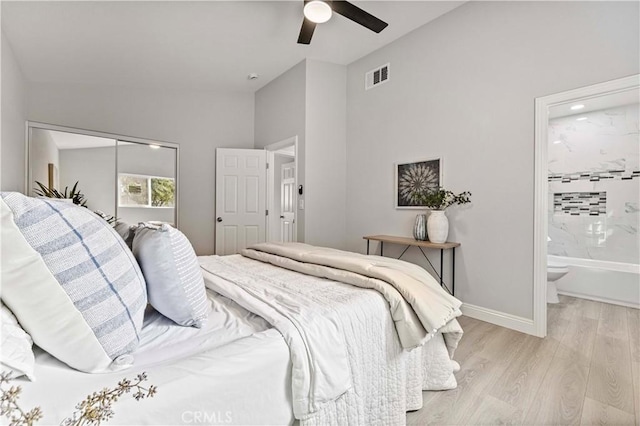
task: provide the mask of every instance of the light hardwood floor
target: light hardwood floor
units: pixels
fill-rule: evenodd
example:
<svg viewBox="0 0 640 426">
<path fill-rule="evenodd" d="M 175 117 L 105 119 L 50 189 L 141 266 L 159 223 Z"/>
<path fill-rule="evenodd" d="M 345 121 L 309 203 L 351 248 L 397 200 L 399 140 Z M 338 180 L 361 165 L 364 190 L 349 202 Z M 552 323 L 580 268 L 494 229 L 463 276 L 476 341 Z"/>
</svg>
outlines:
<svg viewBox="0 0 640 426">
<path fill-rule="evenodd" d="M 454 358 L 461 364 L 461 369 L 456 375 L 459 387 L 455 390 L 423 393 L 424 406 L 421 410 L 407 414 L 407 423 L 411 425 L 500 425 L 504 424 L 525 425 L 640 425 L 640 310 L 564 296 L 560 296 L 561 304 L 548 305 L 548 337 L 541 339 L 470 318 L 461 316 L 460 321 L 465 332 Z"/>
</svg>

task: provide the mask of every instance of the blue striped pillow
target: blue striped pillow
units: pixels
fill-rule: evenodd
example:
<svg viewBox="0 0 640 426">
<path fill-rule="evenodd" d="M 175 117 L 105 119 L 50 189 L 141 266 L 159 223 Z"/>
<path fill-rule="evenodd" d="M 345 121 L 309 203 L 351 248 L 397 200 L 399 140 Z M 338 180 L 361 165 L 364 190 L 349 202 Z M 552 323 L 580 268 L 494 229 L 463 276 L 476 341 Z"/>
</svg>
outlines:
<svg viewBox="0 0 640 426">
<path fill-rule="evenodd" d="M 132 353 L 137 346 L 147 300 L 145 282 L 137 262 L 123 241 L 111 226 L 88 209 L 60 200 L 30 198 L 18 193 L 2 193 L 2 299 L 14 313 L 36 344 L 72 367 L 89 372 L 111 371 L 129 365 L 133 358 L 123 356 Z"/>
</svg>

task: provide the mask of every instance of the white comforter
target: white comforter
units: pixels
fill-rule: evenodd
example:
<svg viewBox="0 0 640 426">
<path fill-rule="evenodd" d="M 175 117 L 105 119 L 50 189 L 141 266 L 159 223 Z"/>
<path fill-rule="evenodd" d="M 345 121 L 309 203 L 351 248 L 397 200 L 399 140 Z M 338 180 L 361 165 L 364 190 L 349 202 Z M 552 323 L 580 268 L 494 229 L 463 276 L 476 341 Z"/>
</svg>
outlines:
<svg viewBox="0 0 640 426">
<path fill-rule="evenodd" d="M 351 285 L 341 284 L 314 276 L 301 274 L 235 255 L 223 257 L 213 256 L 200 259 L 207 287 L 232 299 L 247 309 L 262 316 L 282 333 L 290 348 L 294 415 L 306 424 L 320 424 L 328 422 L 369 423 L 374 420 L 386 424 L 403 423 L 406 410 L 421 408 L 421 389 L 449 389 L 456 386 L 453 372 L 457 364 L 450 360 L 462 330 L 453 317 L 459 315 L 455 301 L 448 306 L 442 307 L 442 296 L 435 298 L 435 312 L 444 313 L 442 319 L 427 310 L 429 305 L 420 299 L 420 309 L 425 311 L 418 314 L 410 303 L 399 308 L 406 299 L 395 295 L 408 293 L 408 300 L 418 300 L 410 288 L 403 286 L 397 267 L 392 284 L 365 279 L 366 285 L 358 285 L 353 276 L 347 274 Z M 442 333 L 449 333 L 447 338 L 448 352 L 443 344 L 431 344 L 425 354 L 420 346 L 411 351 L 403 350 L 396 330 L 415 330 L 425 316 L 438 325 L 438 331 L 429 325 L 422 328 L 424 334 L 442 340 Z M 430 365 L 437 367 L 435 371 L 422 371 L 422 359 L 432 357 Z M 390 301 L 392 307 L 376 291 L 356 289 L 353 285 L 374 288 Z M 415 281 L 415 272 L 409 268 L 409 277 Z M 421 342 L 428 340 L 423 334 Z M 433 331 L 426 334 L 426 327 Z M 437 295 L 437 290 L 429 289 Z"/>
<path fill-rule="evenodd" d="M 358 287 L 374 289 L 384 296 L 390 305 L 390 309 L 401 343 L 405 349 L 411 349 L 422 345 L 454 318 L 461 315 L 460 308 L 461 302 L 443 290 L 433 277 L 424 269 L 414 264 L 395 259 L 361 254 L 328 248 L 312 246 L 304 243 L 261 243 L 242 251 L 242 255 L 288 269 L 353 285 Z"/>
</svg>

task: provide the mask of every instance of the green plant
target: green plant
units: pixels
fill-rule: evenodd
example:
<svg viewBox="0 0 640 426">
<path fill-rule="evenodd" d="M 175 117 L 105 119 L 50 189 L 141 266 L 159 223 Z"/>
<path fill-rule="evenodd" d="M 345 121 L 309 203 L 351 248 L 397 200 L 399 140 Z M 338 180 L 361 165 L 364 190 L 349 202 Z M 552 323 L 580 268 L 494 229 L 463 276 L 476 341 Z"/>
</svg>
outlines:
<svg viewBox="0 0 640 426">
<path fill-rule="evenodd" d="M 416 194 L 416 198 L 419 200 L 420 204 L 425 206 L 430 209 L 437 210 L 443 210 L 455 204 L 461 204 L 459 205 L 470 203 L 471 192 L 465 191 L 456 195 L 454 192 L 440 188 L 436 190 L 424 191 Z"/>
<path fill-rule="evenodd" d="M 93 212 L 99 216 L 108 223 L 113 226 L 115 226 L 117 219 L 115 216 L 109 215 L 99 210 L 97 210 Z"/>
<path fill-rule="evenodd" d="M 36 181 L 35 183 L 40 187 L 33 190 L 37 195 L 49 198 L 66 199 L 71 199 L 74 204 L 86 207 L 86 199 L 84 195 L 77 187 L 79 182 L 77 180 L 69 193 L 68 186 L 64 188 L 64 192 L 61 192 L 54 188 L 50 188 L 40 182 Z"/>
<path fill-rule="evenodd" d="M 80 181 L 76 181 L 70 192 L 67 185 L 62 193 L 54 188 L 50 188 L 38 181 L 34 182 L 40 187 L 33 190 L 35 194 L 43 197 L 61 199 L 71 199 L 74 204 L 87 208 L 87 201 L 83 193 L 77 188 Z M 108 215 L 100 211 L 94 211 L 94 212 L 112 226 L 116 224 L 117 218 L 111 215 Z"/>
<path fill-rule="evenodd" d="M 169 206 L 173 205 L 174 201 L 175 187 L 175 182 L 173 179 L 155 178 L 151 178 L 152 202 L 152 206 L 156 207 Z"/>
</svg>

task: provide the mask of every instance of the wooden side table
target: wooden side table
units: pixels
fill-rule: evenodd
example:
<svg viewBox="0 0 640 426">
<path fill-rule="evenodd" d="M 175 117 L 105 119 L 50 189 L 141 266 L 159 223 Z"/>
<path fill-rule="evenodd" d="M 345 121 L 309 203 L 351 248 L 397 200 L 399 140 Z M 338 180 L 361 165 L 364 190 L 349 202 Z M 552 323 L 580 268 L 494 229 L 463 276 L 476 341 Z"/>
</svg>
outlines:
<svg viewBox="0 0 640 426">
<path fill-rule="evenodd" d="M 383 235 L 375 235 L 371 236 L 364 236 L 363 239 L 367 240 L 367 255 L 370 251 L 370 241 L 379 241 L 382 257 L 384 254 L 384 243 L 402 245 L 406 246 L 404 250 L 397 259 L 400 259 L 410 247 L 418 247 L 426 260 L 433 269 L 439 280 L 442 287 L 446 289 L 450 294 L 454 295 L 455 291 L 455 248 L 462 244 L 455 242 L 435 243 L 428 241 L 421 241 L 406 237 Z M 451 250 L 452 258 L 451 291 L 445 284 L 443 280 L 443 266 L 444 250 Z M 438 272 L 429 259 L 423 249 L 440 249 L 440 272 Z"/>
</svg>

